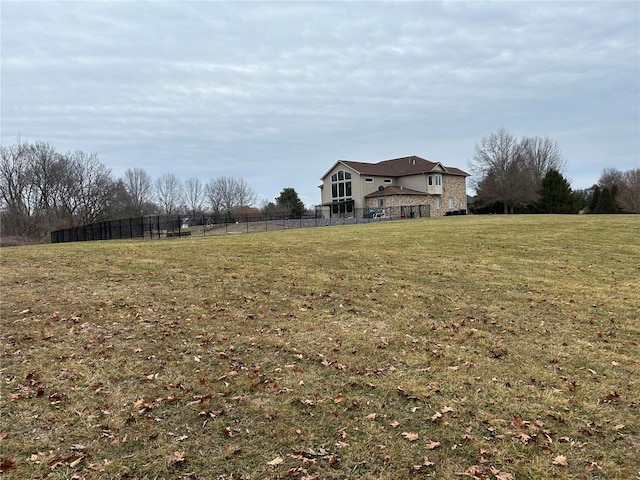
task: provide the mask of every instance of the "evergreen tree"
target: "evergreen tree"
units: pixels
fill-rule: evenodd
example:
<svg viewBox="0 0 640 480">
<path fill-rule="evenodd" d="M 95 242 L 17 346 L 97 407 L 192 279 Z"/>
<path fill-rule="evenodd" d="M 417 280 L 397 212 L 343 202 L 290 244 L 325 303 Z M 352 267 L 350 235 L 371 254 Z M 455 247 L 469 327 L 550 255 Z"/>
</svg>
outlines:
<svg viewBox="0 0 640 480">
<path fill-rule="evenodd" d="M 617 192 L 617 188 L 614 184 L 611 188 L 605 187 L 600 190 L 600 194 L 596 206 L 592 213 L 605 214 L 619 213 L 619 209 L 615 201 L 615 197 Z"/>
<path fill-rule="evenodd" d="M 537 205 L 539 213 L 577 213 L 578 208 L 578 196 L 572 192 L 570 184 L 558 170 L 551 168 L 543 178 L 541 188 L 539 192 L 540 199 Z"/>
<path fill-rule="evenodd" d="M 600 200 L 601 193 L 601 189 L 598 185 L 594 185 L 592 188 L 591 194 L 589 200 L 588 205 L 590 213 L 595 213 L 597 207 Z"/>
<path fill-rule="evenodd" d="M 299 218 L 305 213 L 305 207 L 294 188 L 284 188 L 278 197 L 275 198 L 277 205 L 284 207 L 283 210 L 292 218 Z"/>
</svg>

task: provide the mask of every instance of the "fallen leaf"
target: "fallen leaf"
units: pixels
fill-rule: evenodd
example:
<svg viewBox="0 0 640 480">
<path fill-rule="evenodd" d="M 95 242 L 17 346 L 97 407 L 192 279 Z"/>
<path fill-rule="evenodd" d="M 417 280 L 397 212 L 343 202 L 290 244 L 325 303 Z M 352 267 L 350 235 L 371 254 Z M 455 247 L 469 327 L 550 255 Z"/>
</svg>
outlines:
<svg viewBox="0 0 640 480">
<path fill-rule="evenodd" d="M 428 470 L 426 469 L 435 465 L 434 463 L 430 461 L 426 457 L 421 465 L 413 465 L 410 470 L 410 473 L 415 474 L 417 474 Z"/>
<path fill-rule="evenodd" d="M 74 468 L 81 463 L 85 456 L 84 454 L 81 454 L 79 457 L 69 463 L 70 467 Z"/>
<path fill-rule="evenodd" d="M 595 462 L 590 462 L 585 468 L 587 472 L 593 472 L 601 469 L 601 467 Z"/>
<path fill-rule="evenodd" d="M 176 451 L 168 455 L 167 460 L 169 465 L 175 465 L 180 463 L 184 463 L 186 459 L 185 453 L 180 451 Z"/>
<path fill-rule="evenodd" d="M 566 467 L 568 466 L 568 461 L 566 457 L 567 456 L 559 455 L 554 459 L 552 463 L 557 466 Z"/>
<path fill-rule="evenodd" d="M 499 472 L 494 476 L 496 476 L 496 480 L 514 480 L 515 478 L 511 473 L 503 472 Z"/>
<path fill-rule="evenodd" d="M 407 440 L 411 442 L 415 441 L 419 439 L 419 435 L 417 433 L 407 432 L 402 432 L 402 434 L 401 435 Z"/>
<path fill-rule="evenodd" d="M 429 450 L 433 450 L 440 447 L 441 445 L 441 443 L 440 442 L 432 441 L 426 445 L 426 448 Z"/>
<path fill-rule="evenodd" d="M 340 394 L 334 398 L 334 403 L 338 403 L 342 402 L 345 398 L 342 394 Z"/>
<path fill-rule="evenodd" d="M 3 459 L 0 463 L 0 473 L 7 472 L 11 471 L 16 469 L 16 462 L 14 459 L 8 458 L 7 459 Z"/>
<path fill-rule="evenodd" d="M 275 466 L 280 464 L 284 462 L 284 460 L 283 458 L 279 456 L 268 462 L 267 463 L 268 465 Z"/>
<path fill-rule="evenodd" d="M 531 438 L 530 436 L 523 432 L 522 432 L 518 434 L 518 436 L 524 445 L 527 445 Z"/>
<path fill-rule="evenodd" d="M 8 431 L 0 431 L 0 441 L 3 440 L 9 436 L 10 432 Z"/>
<path fill-rule="evenodd" d="M 371 420 L 375 420 L 377 416 L 377 414 L 376 413 L 372 413 L 368 415 L 364 418 Z"/>
<path fill-rule="evenodd" d="M 608 403 L 616 403 L 619 401 L 620 397 L 620 395 L 615 391 L 613 391 L 606 395 L 604 400 Z"/>
</svg>

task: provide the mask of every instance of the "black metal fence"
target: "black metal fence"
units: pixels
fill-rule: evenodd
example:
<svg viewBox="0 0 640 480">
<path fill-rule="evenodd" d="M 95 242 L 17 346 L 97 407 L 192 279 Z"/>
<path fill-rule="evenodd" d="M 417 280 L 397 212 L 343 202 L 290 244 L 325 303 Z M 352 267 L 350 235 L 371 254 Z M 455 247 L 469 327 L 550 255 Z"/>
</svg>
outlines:
<svg viewBox="0 0 640 480">
<path fill-rule="evenodd" d="M 51 243 L 121 239 L 156 239 L 176 237 L 226 235 L 269 231 L 276 230 L 375 222 L 400 219 L 426 218 L 430 216 L 430 208 L 427 204 L 415 206 L 389 207 L 382 209 L 356 209 L 352 212 L 336 214 L 328 207 L 317 206 L 314 215 L 306 215 L 299 218 L 291 218 L 285 215 L 276 216 L 259 213 L 235 214 L 163 215 L 156 215 L 110 220 L 51 232 Z"/>
</svg>

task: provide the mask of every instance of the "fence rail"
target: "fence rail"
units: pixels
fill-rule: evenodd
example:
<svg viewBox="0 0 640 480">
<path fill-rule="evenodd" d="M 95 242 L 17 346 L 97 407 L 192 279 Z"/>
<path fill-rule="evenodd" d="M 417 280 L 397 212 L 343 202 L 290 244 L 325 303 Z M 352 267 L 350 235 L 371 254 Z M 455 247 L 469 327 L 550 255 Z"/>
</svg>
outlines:
<svg viewBox="0 0 640 480">
<path fill-rule="evenodd" d="M 218 214 L 180 215 L 157 215 L 125 218 L 105 221 L 51 232 L 51 243 L 102 240 L 129 239 L 158 239 L 176 237 L 226 235 L 289 229 L 376 222 L 398 219 L 427 218 L 430 216 L 430 207 L 425 205 L 402 207 L 388 207 L 384 209 L 357 209 L 345 214 L 333 214 L 330 208 L 317 207 L 315 215 L 307 215 L 300 218 L 290 218 L 286 216 L 270 216 L 259 213 L 251 214 L 222 215 Z"/>
</svg>

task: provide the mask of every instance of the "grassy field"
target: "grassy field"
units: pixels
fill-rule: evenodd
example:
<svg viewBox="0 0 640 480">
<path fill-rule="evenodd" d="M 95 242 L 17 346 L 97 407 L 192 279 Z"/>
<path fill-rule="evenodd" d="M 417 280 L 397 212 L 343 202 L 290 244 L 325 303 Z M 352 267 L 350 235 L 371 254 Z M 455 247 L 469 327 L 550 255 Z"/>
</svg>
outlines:
<svg viewBox="0 0 640 480">
<path fill-rule="evenodd" d="M 640 479 L 640 216 L 471 216 L 285 231 L 249 235 L 148 241 L 119 241 L 31 246 L 1 249 L 0 357 L 0 467 L 2 478 L 332 479 L 476 478 L 481 479 Z"/>
</svg>

